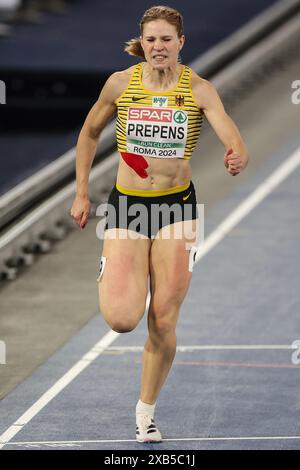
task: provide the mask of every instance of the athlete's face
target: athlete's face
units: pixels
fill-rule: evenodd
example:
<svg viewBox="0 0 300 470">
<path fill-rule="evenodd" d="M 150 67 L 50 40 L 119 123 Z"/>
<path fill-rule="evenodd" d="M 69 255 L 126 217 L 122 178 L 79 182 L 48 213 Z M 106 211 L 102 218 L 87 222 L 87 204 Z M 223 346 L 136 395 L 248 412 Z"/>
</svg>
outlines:
<svg viewBox="0 0 300 470">
<path fill-rule="evenodd" d="M 141 42 L 144 52 L 146 60 L 154 69 L 164 69 L 177 64 L 179 53 L 183 46 L 185 40 L 185 36 L 178 37 L 177 31 L 174 25 L 171 24 L 164 20 L 156 20 L 147 23 L 144 25 L 143 34 L 141 38 Z"/>
</svg>

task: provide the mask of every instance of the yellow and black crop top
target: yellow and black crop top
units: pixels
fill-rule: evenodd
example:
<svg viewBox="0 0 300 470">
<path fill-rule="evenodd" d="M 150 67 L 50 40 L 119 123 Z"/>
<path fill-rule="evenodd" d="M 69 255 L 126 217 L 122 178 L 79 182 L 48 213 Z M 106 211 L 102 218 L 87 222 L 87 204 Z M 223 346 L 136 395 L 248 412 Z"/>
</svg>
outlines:
<svg viewBox="0 0 300 470">
<path fill-rule="evenodd" d="M 159 158 L 177 158 L 190 159 L 199 137 L 203 121 L 203 111 L 197 107 L 191 88 L 191 75 L 192 71 L 188 66 L 184 66 L 179 80 L 175 88 L 165 93 L 158 93 L 145 89 L 142 83 L 142 69 L 144 61 L 134 67 L 130 80 L 127 87 L 122 94 L 115 102 L 117 109 L 117 143 L 119 152 Z"/>
</svg>

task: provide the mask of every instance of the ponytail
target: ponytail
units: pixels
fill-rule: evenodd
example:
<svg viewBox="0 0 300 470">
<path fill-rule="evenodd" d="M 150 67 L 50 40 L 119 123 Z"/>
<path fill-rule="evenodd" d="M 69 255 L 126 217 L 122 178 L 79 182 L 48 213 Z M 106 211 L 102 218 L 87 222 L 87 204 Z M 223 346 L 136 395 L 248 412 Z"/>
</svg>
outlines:
<svg viewBox="0 0 300 470">
<path fill-rule="evenodd" d="M 135 38 L 126 42 L 126 46 L 124 50 L 126 52 L 131 55 L 139 57 L 145 60 L 145 57 L 144 52 L 142 47 L 140 38 Z"/>
</svg>

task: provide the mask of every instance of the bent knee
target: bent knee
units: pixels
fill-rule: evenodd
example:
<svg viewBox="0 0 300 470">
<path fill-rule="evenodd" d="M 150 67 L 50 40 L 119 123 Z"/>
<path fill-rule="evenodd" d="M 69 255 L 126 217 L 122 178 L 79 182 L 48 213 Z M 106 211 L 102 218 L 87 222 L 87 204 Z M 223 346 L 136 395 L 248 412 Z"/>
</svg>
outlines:
<svg viewBox="0 0 300 470">
<path fill-rule="evenodd" d="M 105 309 L 101 309 L 101 313 L 111 329 L 119 333 L 126 333 L 131 331 L 135 329 L 138 324 L 144 313 L 144 307 L 141 303 L 140 308 L 137 307 L 127 308 L 119 304 L 120 305 L 108 305 Z"/>
<path fill-rule="evenodd" d="M 133 331 L 139 323 L 139 319 L 135 319 L 135 320 L 131 319 L 115 318 L 111 318 L 113 319 L 106 320 L 109 325 L 113 331 L 120 333 L 127 333 Z"/>
</svg>

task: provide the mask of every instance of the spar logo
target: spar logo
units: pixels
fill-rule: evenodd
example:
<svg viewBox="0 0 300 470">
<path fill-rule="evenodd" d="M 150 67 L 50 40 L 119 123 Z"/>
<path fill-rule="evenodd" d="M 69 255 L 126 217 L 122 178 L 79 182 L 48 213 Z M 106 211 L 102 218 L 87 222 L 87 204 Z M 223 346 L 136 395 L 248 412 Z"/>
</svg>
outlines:
<svg viewBox="0 0 300 470">
<path fill-rule="evenodd" d="M 164 109 L 156 108 L 158 109 L 148 108 L 129 108 L 128 119 L 133 121 L 135 120 L 140 121 L 161 122 L 165 122 L 172 123 L 172 117 L 173 111 L 168 109 Z"/>
<path fill-rule="evenodd" d="M 182 124 L 186 122 L 187 118 L 187 116 L 185 112 L 181 111 L 176 111 L 174 114 L 174 121 L 178 124 Z"/>
<path fill-rule="evenodd" d="M 149 108 L 129 108 L 129 112 L 128 119 L 132 121 L 141 121 L 158 122 L 173 123 L 173 119 L 176 124 L 184 124 L 187 120 L 187 116 L 186 112 L 179 110 L 175 112 L 171 109 L 163 109 L 155 108 L 157 109 Z"/>
</svg>

